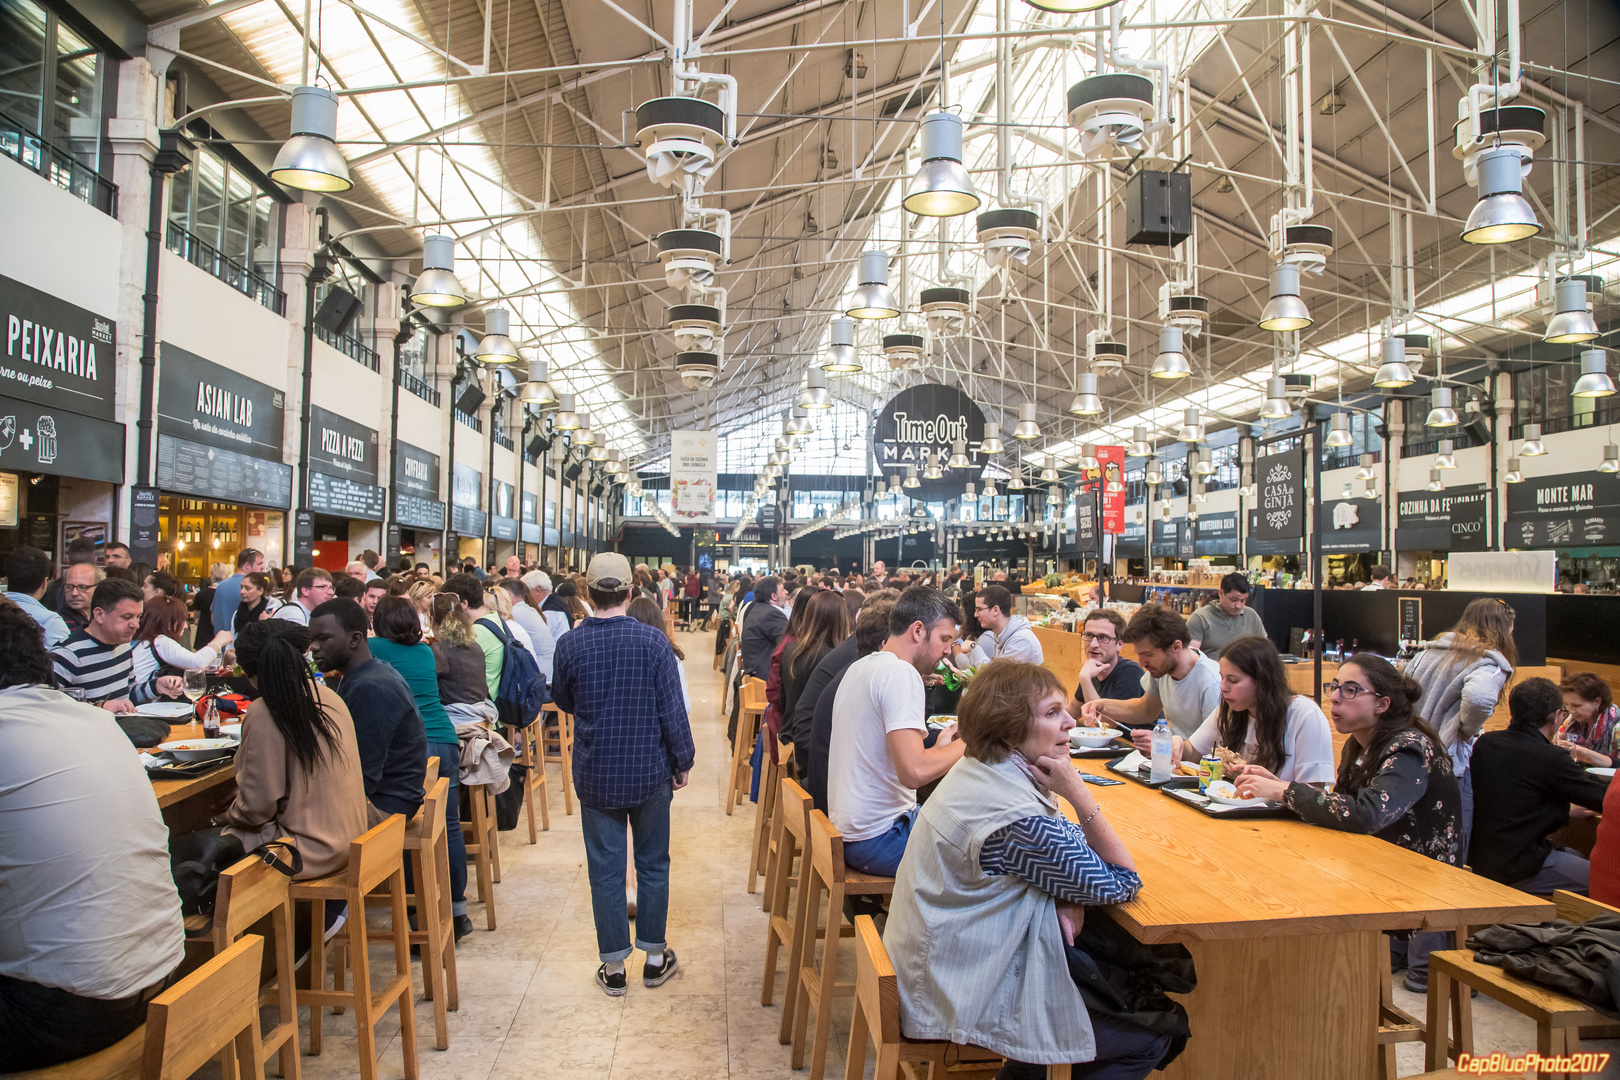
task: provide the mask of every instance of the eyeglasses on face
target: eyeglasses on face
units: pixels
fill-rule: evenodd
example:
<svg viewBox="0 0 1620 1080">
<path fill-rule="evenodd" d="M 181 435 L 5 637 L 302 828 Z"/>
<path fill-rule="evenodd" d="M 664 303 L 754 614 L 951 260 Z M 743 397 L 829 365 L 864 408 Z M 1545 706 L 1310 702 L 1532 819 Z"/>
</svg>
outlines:
<svg viewBox="0 0 1620 1080">
<path fill-rule="evenodd" d="M 1117 642 L 1118 638 L 1112 635 L 1087 632 L 1082 632 L 1081 636 L 1083 640 L 1089 643 L 1098 643 L 1109 644 Z"/>
<path fill-rule="evenodd" d="M 1330 696 L 1337 694 L 1343 700 L 1349 701 L 1364 693 L 1372 693 L 1372 690 L 1352 682 L 1342 683 L 1336 679 L 1322 684 L 1324 694 Z"/>
<path fill-rule="evenodd" d="M 64 592 L 90 592 L 94 590 L 94 585 L 84 584 L 64 584 Z"/>
</svg>

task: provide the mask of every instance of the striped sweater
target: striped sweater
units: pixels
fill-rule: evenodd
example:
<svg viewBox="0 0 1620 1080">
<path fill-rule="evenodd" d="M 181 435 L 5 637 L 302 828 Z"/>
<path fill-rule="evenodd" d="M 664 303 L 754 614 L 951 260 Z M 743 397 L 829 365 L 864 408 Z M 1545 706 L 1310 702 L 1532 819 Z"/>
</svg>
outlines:
<svg viewBox="0 0 1620 1080">
<path fill-rule="evenodd" d="M 155 701 L 157 669 L 145 680 L 137 681 L 134 674 L 132 648 L 129 643 L 107 644 L 96 639 L 83 629 L 78 629 L 50 653 L 59 687 L 82 687 L 87 702 L 98 704 L 106 701 L 126 698 L 138 704 Z"/>
</svg>

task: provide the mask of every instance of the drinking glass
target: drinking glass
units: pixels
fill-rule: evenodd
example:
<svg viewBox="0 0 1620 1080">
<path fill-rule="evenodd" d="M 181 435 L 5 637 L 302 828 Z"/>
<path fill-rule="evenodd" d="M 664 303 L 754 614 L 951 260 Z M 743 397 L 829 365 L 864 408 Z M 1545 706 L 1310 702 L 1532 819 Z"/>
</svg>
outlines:
<svg viewBox="0 0 1620 1080">
<path fill-rule="evenodd" d="M 202 698 L 207 692 L 207 670 L 202 668 L 186 669 L 184 676 L 184 694 L 194 704 Z"/>
</svg>

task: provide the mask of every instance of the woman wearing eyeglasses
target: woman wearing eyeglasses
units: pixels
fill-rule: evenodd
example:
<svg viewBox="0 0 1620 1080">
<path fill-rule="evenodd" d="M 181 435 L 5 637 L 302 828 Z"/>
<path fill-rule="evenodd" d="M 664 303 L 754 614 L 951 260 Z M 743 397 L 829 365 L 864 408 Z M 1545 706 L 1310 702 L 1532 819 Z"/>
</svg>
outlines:
<svg viewBox="0 0 1620 1080">
<path fill-rule="evenodd" d="M 1422 688 L 1376 654 L 1359 653 L 1340 666 L 1337 679 L 1326 685 L 1334 729 L 1349 736 L 1342 751 L 1333 793 L 1300 782 L 1286 783 L 1256 774 L 1245 775 L 1236 783 L 1241 796 L 1280 800 L 1308 823 L 1346 831 L 1371 834 L 1436 860 L 1456 865 L 1462 848 L 1459 788 L 1438 734 L 1415 710 Z"/>
</svg>

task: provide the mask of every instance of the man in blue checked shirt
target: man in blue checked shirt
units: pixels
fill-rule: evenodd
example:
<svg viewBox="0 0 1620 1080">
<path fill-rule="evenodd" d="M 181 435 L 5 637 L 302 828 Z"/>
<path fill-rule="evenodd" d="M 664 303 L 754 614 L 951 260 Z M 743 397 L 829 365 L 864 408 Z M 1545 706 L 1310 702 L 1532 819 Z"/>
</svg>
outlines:
<svg viewBox="0 0 1620 1080">
<path fill-rule="evenodd" d="M 695 755 L 676 657 L 664 632 L 626 616 L 633 573 L 624 555 L 607 551 L 592 558 L 586 573 L 588 595 L 596 614 L 557 640 L 551 689 L 558 708 L 574 715 L 573 780 L 580 804 L 601 965 L 595 980 L 609 996 L 623 996 L 627 989 L 626 960 L 633 951 L 624 893 L 627 827 L 633 839 L 637 887 L 637 933 L 633 945 L 647 953 L 642 979 L 648 988 L 660 986 L 676 972 L 677 957 L 664 940 L 668 909 L 670 810 L 673 791 L 686 786 Z"/>
</svg>

